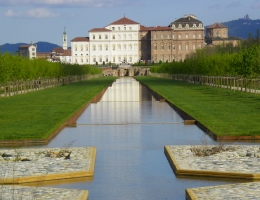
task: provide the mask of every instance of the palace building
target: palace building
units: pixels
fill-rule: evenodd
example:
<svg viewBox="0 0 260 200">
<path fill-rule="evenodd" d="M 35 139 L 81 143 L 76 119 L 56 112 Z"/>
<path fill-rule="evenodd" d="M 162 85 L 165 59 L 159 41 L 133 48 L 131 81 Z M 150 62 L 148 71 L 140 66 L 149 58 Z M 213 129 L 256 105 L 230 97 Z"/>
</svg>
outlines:
<svg viewBox="0 0 260 200">
<path fill-rule="evenodd" d="M 71 40 L 71 58 L 73 64 L 95 64 L 114 63 L 118 64 L 123 63 L 135 63 L 140 61 L 140 60 L 148 62 L 172 62 L 173 60 L 180 61 L 185 59 L 188 54 L 194 51 L 198 48 L 204 48 L 204 27 L 201 21 L 197 20 L 194 15 L 187 15 L 173 22 L 168 26 L 146 27 L 137 22 L 125 17 L 115 21 L 102 28 L 94 28 L 89 31 L 89 37 L 77 37 Z"/>
<path fill-rule="evenodd" d="M 228 27 L 225 26 L 217 22 L 211 25 L 206 28 L 205 43 L 206 41 L 207 45 L 221 45 L 232 44 L 233 46 L 237 46 L 241 40 L 240 38 L 233 36 L 229 36 L 228 31 Z"/>
</svg>

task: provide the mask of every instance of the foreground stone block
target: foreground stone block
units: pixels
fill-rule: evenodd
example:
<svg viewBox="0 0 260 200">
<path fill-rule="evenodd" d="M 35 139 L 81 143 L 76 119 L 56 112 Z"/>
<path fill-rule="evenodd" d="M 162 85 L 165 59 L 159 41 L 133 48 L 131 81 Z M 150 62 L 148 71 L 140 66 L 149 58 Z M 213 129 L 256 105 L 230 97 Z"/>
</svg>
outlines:
<svg viewBox="0 0 260 200">
<path fill-rule="evenodd" d="M 88 198 L 88 191 L 86 190 L 66 189 L 57 188 L 41 187 L 32 187 L 13 185 L 5 185 L 1 186 L 0 191 L 1 197 L 4 197 L 5 200 L 11 200 L 16 199 L 29 200 L 33 199 L 50 200 L 87 200 Z"/>
<path fill-rule="evenodd" d="M 209 177 L 215 177 L 240 179 L 255 180 L 260 180 L 260 145 L 239 145 L 235 146 L 231 145 L 225 147 L 206 145 L 199 145 L 197 146 L 165 146 L 165 153 L 174 171 L 178 175 L 190 176 Z M 218 148 L 223 148 L 222 151 L 218 152 Z M 198 150 L 203 149 L 202 153 Z M 202 154 L 199 156 L 194 154 Z"/>
<path fill-rule="evenodd" d="M 237 199 L 241 200 L 256 199 L 260 199 L 260 182 L 252 182 L 250 183 L 232 184 L 217 186 L 204 187 L 196 188 L 192 188 L 186 189 L 186 199 L 189 200 L 198 200 L 196 199 L 203 200 L 218 200 Z"/>
<path fill-rule="evenodd" d="M 33 182 L 40 182 L 54 180 L 68 179 L 86 177 L 90 177 L 94 175 L 94 169 L 96 153 L 96 147 L 83 147 L 81 148 L 55 148 L 23 149 L 11 149 L 6 150 L 0 149 L 0 183 L 5 184 L 15 184 Z"/>
</svg>

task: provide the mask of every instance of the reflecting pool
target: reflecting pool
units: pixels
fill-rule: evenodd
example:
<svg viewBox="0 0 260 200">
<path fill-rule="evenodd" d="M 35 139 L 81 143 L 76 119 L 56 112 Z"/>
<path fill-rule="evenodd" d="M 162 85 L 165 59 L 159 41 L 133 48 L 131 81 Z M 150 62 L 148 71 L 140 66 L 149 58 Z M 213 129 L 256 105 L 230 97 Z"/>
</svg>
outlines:
<svg viewBox="0 0 260 200">
<path fill-rule="evenodd" d="M 154 199 L 159 200 L 173 199 L 180 200 L 185 199 L 185 188 L 234 183 L 234 181 L 227 180 L 201 179 L 178 177 L 175 176 L 164 153 L 164 145 L 196 145 L 206 141 L 209 145 L 216 143 L 208 137 L 204 132 L 194 125 L 184 125 L 183 119 L 166 103 L 158 101 L 142 86 L 135 79 L 128 77 L 120 78 L 109 87 L 103 96 L 100 102 L 91 104 L 78 119 L 76 128 L 66 128 L 49 143 L 46 147 L 74 147 L 95 146 L 97 150 L 95 169 L 95 176 L 91 179 L 83 179 L 78 181 L 65 183 L 54 183 L 48 186 L 53 187 L 72 188 L 85 190 L 89 190 L 89 200 L 150 200 Z"/>
</svg>

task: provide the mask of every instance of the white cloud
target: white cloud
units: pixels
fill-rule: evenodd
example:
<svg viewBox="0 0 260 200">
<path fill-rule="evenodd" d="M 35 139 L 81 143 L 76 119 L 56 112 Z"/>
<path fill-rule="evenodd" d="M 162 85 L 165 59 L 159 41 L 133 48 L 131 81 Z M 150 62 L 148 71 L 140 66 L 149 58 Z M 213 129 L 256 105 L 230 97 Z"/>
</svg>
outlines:
<svg viewBox="0 0 260 200">
<path fill-rule="evenodd" d="M 88 6 L 103 7 L 119 5 L 124 5 L 134 1 L 137 1 L 135 0 L 0 0 L 0 6 L 15 6 L 22 5 L 37 6 L 41 5 L 39 6 Z"/>
<path fill-rule="evenodd" d="M 59 14 L 54 13 L 45 9 L 46 8 L 34 8 L 36 9 L 32 9 L 25 11 L 15 12 L 12 10 L 7 10 L 4 14 L 4 16 L 9 17 L 14 17 L 31 18 L 46 18 L 55 17 L 59 16 Z"/>
</svg>

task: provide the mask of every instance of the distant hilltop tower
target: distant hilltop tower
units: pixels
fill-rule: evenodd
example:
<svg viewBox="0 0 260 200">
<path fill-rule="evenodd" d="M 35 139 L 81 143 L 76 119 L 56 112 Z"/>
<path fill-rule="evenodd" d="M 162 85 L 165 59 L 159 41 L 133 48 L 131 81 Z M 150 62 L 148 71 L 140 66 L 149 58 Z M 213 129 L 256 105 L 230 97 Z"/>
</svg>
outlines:
<svg viewBox="0 0 260 200">
<path fill-rule="evenodd" d="M 67 50 L 68 46 L 67 41 L 67 35 L 65 30 L 65 26 L 64 28 L 63 37 L 63 49 L 66 50 Z"/>
</svg>

